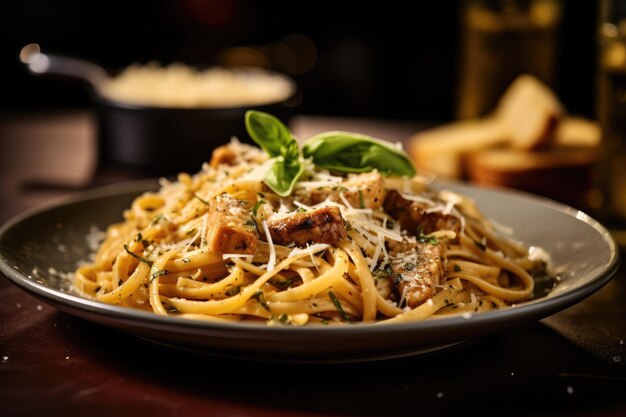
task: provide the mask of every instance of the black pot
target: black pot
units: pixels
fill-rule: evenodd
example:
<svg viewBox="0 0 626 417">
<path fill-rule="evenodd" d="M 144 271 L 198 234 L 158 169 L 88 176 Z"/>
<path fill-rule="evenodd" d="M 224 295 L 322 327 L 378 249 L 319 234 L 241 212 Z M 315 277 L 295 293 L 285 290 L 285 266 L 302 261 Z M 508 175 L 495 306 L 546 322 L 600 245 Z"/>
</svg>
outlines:
<svg viewBox="0 0 626 417">
<path fill-rule="evenodd" d="M 99 153 L 100 168 L 120 166 L 137 170 L 146 175 L 170 176 L 183 171 L 193 173 L 199 171 L 203 163 L 209 160 L 213 149 L 227 142 L 234 136 L 243 142 L 252 143 L 245 130 L 244 115 L 247 110 L 254 109 L 271 113 L 287 123 L 301 98 L 295 82 L 285 75 L 279 74 L 291 84 L 291 94 L 282 101 L 253 106 L 220 108 L 188 108 L 145 106 L 110 99 L 101 94 L 99 86 L 111 79 L 109 75 L 101 66 L 75 58 L 42 53 L 38 44 L 30 44 L 21 49 L 20 58 L 34 74 L 68 77 L 86 82 L 90 87 L 97 110 Z"/>
<path fill-rule="evenodd" d="M 182 171 L 193 172 L 200 170 L 202 164 L 210 159 L 212 150 L 216 147 L 229 142 L 232 137 L 237 137 L 241 142 L 252 143 L 245 129 L 244 117 L 247 110 L 253 109 L 270 113 L 287 123 L 292 115 L 295 103 L 299 101 L 297 91 L 284 101 L 259 106 L 224 108 L 172 108 L 141 106 L 109 99 L 94 91 L 94 99 L 97 104 L 98 137 L 101 167 L 122 166 L 140 170 L 158 175 L 172 175 Z"/>
</svg>

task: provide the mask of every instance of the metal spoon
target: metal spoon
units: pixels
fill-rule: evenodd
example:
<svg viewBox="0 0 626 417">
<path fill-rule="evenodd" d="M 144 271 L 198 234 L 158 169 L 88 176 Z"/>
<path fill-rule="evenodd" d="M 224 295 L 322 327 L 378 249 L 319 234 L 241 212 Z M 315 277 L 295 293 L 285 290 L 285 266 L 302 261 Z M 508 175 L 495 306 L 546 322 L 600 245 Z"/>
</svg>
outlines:
<svg viewBox="0 0 626 417">
<path fill-rule="evenodd" d="M 97 88 L 110 79 L 109 74 L 101 67 L 93 63 L 79 59 L 50 54 L 46 54 L 42 52 L 39 44 L 35 43 L 31 43 L 22 48 L 19 55 L 21 62 L 27 65 L 30 71 L 35 74 L 53 74 L 66 76 L 83 80 L 92 85 L 92 87 Z"/>
</svg>

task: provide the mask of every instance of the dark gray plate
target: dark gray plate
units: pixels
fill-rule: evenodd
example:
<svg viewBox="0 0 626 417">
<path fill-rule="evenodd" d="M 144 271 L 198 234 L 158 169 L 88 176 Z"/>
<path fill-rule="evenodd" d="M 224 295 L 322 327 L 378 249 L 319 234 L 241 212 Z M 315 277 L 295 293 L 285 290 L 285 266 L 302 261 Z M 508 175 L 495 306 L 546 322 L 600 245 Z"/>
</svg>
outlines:
<svg viewBox="0 0 626 417">
<path fill-rule="evenodd" d="M 122 220 L 121 213 L 139 193 L 156 187 L 156 181 L 143 181 L 95 189 L 61 202 L 33 210 L 15 218 L 0 228 L 0 270 L 16 285 L 65 312 L 166 345 L 215 355 L 262 360 L 305 362 L 339 362 L 377 360 L 427 353 L 548 316 L 584 299 L 605 285 L 616 272 L 619 261 L 615 243 L 604 227 L 582 212 L 554 202 L 517 192 L 485 189 L 461 184 L 444 184 L 449 188 L 471 196 L 486 215 L 514 229 L 514 237 L 529 244 L 543 247 L 552 256 L 553 266 L 561 271 L 561 281 L 549 295 L 507 309 L 475 315 L 470 318 L 450 317 L 396 325 L 368 325 L 295 327 L 267 327 L 263 324 L 249 323 L 226 324 L 194 321 L 172 317 L 165 317 L 82 298 L 69 293 L 69 280 L 58 277 L 53 271 L 72 272 L 78 262 L 88 255 L 86 236 L 92 225 L 104 230 L 108 224 Z"/>
</svg>

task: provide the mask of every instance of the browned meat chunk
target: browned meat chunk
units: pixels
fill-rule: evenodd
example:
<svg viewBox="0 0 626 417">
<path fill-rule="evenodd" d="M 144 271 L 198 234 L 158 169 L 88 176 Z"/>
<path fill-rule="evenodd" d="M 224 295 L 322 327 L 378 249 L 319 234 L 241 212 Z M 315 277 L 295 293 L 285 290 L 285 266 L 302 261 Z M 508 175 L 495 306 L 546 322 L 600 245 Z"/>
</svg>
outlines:
<svg viewBox="0 0 626 417">
<path fill-rule="evenodd" d="M 244 254 L 255 254 L 258 241 L 258 237 L 256 229 L 256 224 L 249 210 L 245 206 L 247 202 L 236 200 L 227 194 L 223 194 L 216 197 L 211 201 L 209 213 L 208 224 L 207 241 L 210 251 L 217 254 L 231 253 Z"/>
<path fill-rule="evenodd" d="M 461 230 L 461 222 L 456 216 L 434 212 L 427 213 L 425 209 L 429 208 L 426 204 L 407 200 L 402 197 L 399 192 L 391 189 L 387 194 L 384 204 L 384 210 L 401 223 L 402 228 L 415 235 L 419 226 L 423 227 L 423 233 L 428 234 L 438 230 L 454 230 L 458 236 Z"/>
<path fill-rule="evenodd" d="M 332 244 L 346 237 L 346 229 L 339 208 L 331 206 L 308 211 L 291 214 L 275 219 L 268 219 L 267 223 L 273 242 L 282 245 L 294 244 L 297 246 L 303 246 L 307 243 L 325 243 Z"/>
<path fill-rule="evenodd" d="M 223 145 L 215 148 L 212 154 L 209 164 L 212 168 L 217 168 L 218 166 L 223 164 L 228 165 L 232 165 L 236 158 L 236 154 L 229 145 Z"/>
<path fill-rule="evenodd" d="M 295 199 L 300 202 L 307 205 L 314 205 L 326 200 L 342 203 L 343 201 L 340 197 L 341 192 L 353 208 L 367 208 L 376 209 L 382 206 L 386 192 L 383 179 L 379 172 L 371 172 L 352 176 L 344 180 L 341 184 L 332 186 L 320 187 L 312 190 L 306 189 L 301 189 L 296 192 Z"/>
<path fill-rule="evenodd" d="M 401 297 L 410 308 L 415 308 L 436 294 L 436 286 L 443 282 L 445 275 L 445 267 L 446 257 L 444 244 L 418 243 L 413 237 L 399 242 L 390 242 L 389 246 L 390 252 L 390 278 Z"/>
</svg>

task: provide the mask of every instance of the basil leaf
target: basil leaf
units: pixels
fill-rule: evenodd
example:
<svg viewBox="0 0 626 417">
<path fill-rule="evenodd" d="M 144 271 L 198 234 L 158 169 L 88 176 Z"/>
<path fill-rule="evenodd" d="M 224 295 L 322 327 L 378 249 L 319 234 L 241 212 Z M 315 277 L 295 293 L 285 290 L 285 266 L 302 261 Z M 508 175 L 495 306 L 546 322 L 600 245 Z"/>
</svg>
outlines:
<svg viewBox="0 0 626 417">
<path fill-rule="evenodd" d="M 338 132 L 328 132 L 319 134 L 307 140 L 303 147 L 303 156 L 307 158 L 312 157 L 314 164 L 320 167 L 336 171 L 353 173 L 366 172 L 376 169 L 384 175 L 412 176 L 417 173 L 410 159 L 406 153 L 380 140 L 367 136 L 354 133 L 336 131 Z"/>
<path fill-rule="evenodd" d="M 290 158 L 298 158 L 298 145 L 296 141 L 292 136 L 290 130 L 277 118 L 267 113 L 250 110 L 245 113 L 245 123 L 247 131 L 251 138 L 272 157 L 283 156 Z"/>
<path fill-rule="evenodd" d="M 291 193 L 296 182 L 303 172 L 305 168 L 296 160 L 286 160 L 283 156 L 278 156 L 272 166 L 266 174 L 264 181 L 274 192 L 283 197 L 287 196 Z"/>
</svg>

